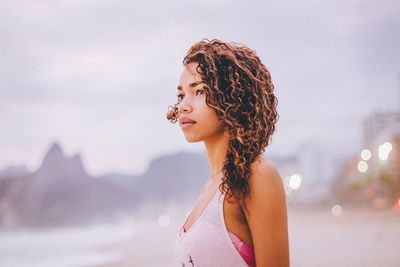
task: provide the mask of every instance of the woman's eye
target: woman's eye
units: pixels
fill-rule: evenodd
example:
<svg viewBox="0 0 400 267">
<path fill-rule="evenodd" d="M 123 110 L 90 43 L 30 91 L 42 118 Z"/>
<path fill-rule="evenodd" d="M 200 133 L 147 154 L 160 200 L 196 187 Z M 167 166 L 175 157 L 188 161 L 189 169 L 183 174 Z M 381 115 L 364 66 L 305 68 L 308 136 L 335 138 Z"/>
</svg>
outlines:
<svg viewBox="0 0 400 267">
<path fill-rule="evenodd" d="M 196 91 L 196 95 L 203 94 L 204 92 L 204 90 L 203 89 L 199 89 L 197 90 Z"/>
<path fill-rule="evenodd" d="M 196 96 L 202 94 L 204 94 L 204 90 L 202 89 L 197 89 L 195 92 L 195 94 Z M 184 95 L 182 94 L 177 94 L 178 101 L 181 101 L 184 97 Z"/>
</svg>

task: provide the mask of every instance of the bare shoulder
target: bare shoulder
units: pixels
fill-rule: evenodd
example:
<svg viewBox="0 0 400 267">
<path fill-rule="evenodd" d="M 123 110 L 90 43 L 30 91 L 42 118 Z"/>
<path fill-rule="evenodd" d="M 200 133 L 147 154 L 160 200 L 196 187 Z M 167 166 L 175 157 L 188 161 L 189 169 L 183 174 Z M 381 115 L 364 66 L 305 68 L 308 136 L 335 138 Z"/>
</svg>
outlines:
<svg viewBox="0 0 400 267">
<path fill-rule="evenodd" d="M 267 217 L 266 213 L 270 212 L 274 213 L 279 208 L 283 213 L 286 209 L 286 196 L 282 179 L 276 166 L 270 161 L 260 156 L 251 166 L 251 172 L 249 180 L 250 193 L 243 199 L 242 206 L 247 216 L 252 216 L 248 213 L 263 214 Z"/>
<path fill-rule="evenodd" d="M 250 191 L 250 197 L 265 198 L 269 196 L 280 197 L 285 197 L 282 179 L 276 166 L 270 161 L 263 157 L 261 157 L 251 165 L 251 173 L 249 181 Z"/>
</svg>

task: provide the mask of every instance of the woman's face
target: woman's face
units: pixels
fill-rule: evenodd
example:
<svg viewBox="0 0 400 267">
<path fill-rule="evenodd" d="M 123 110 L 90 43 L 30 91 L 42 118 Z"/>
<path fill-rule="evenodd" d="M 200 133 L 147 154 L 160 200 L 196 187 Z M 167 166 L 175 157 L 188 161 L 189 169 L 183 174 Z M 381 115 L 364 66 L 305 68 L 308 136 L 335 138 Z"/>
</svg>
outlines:
<svg viewBox="0 0 400 267">
<path fill-rule="evenodd" d="M 222 122 L 219 121 L 215 110 L 210 107 L 206 104 L 206 99 L 205 92 L 203 88 L 205 85 L 202 81 L 202 76 L 195 70 L 199 63 L 189 63 L 182 72 L 178 88 L 178 97 L 179 101 L 178 106 L 178 112 L 179 124 L 188 142 L 195 142 L 211 140 L 220 137 L 224 132 L 224 128 Z"/>
</svg>

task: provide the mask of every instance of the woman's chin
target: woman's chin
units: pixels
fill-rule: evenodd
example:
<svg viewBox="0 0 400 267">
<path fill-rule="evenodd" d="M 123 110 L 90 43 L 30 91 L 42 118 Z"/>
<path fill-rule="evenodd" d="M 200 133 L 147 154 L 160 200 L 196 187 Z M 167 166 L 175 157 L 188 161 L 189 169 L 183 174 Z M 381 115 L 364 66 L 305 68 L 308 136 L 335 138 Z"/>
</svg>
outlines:
<svg viewBox="0 0 400 267">
<path fill-rule="evenodd" d="M 201 139 L 193 137 L 187 136 L 185 136 L 186 141 L 190 143 L 196 143 L 202 141 Z"/>
</svg>

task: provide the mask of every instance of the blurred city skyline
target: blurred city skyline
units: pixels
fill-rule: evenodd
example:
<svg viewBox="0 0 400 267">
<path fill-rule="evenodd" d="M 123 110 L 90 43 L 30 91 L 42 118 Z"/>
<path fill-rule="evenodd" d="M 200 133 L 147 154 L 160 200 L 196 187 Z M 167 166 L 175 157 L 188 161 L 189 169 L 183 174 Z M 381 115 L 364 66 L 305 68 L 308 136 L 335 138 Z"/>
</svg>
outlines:
<svg viewBox="0 0 400 267">
<path fill-rule="evenodd" d="M 202 144 L 187 144 L 178 125 L 171 125 L 165 117 L 168 107 L 176 101 L 176 87 L 182 68 L 182 59 L 192 44 L 204 38 L 243 43 L 256 51 L 271 73 L 278 99 L 279 122 L 268 151 L 275 154 L 293 153 L 303 143 L 313 138 L 321 139 L 332 153 L 349 153 L 358 151 L 362 144 L 361 121 L 373 112 L 400 109 L 400 49 L 400 3 L 396 1 L 372 2 L 359 1 L 333 2 L 303 1 L 299 2 L 277 1 L 267 3 L 251 2 L 245 6 L 238 2 L 172 2 L 150 1 L 146 2 L 114 1 L 42 1 L 1 1 L 0 6 L 1 58 L 0 71 L 0 170 L 10 165 L 25 164 L 32 170 L 37 168 L 51 143 L 55 141 L 60 143 L 68 155 L 78 152 L 84 155 L 84 163 L 90 174 L 99 174 L 112 171 L 134 173 L 143 172 L 151 159 L 159 155 L 183 150 L 202 151 Z"/>
</svg>

